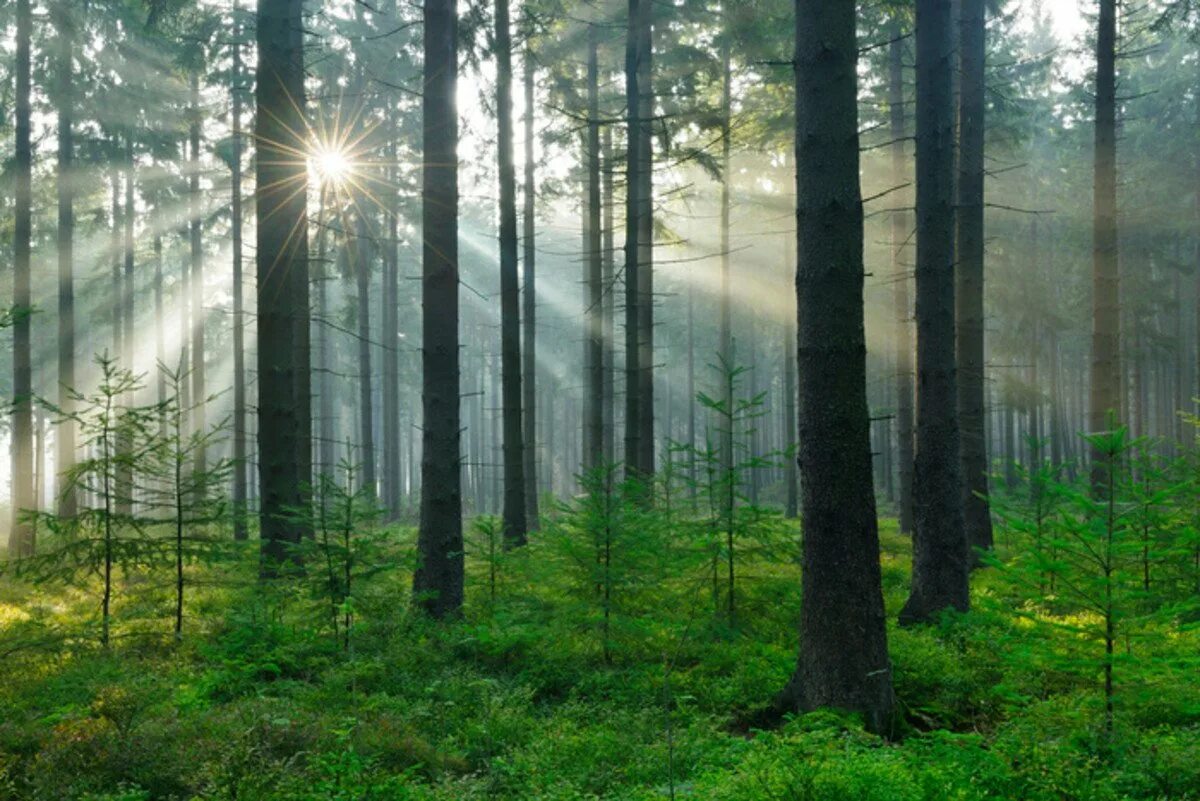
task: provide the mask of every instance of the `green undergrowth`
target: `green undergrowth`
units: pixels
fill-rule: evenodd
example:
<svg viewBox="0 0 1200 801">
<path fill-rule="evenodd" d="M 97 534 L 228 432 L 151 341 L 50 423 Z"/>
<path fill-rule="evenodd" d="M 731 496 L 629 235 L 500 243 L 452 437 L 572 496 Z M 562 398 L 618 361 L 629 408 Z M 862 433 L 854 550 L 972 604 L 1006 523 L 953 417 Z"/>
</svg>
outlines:
<svg viewBox="0 0 1200 801">
<path fill-rule="evenodd" d="M 889 631 L 900 720 L 890 741 L 866 734 L 854 720 L 828 711 L 794 718 L 767 732 L 750 725 L 783 685 L 794 666 L 799 598 L 795 524 L 772 518 L 741 559 L 732 620 L 701 556 L 660 530 L 658 552 L 625 564 L 615 578 L 607 619 L 595 602 L 593 565 L 569 547 L 570 531 L 551 525 L 520 553 L 471 555 L 466 620 L 435 626 L 410 612 L 408 558 L 413 532 L 396 529 L 387 536 L 395 567 L 374 572 L 356 584 L 349 639 L 331 630 L 326 599 L 302 580 L 264 589 L 255 580 L 251 553 L 217 566 L 192 565 L 185 635 L 176 643 L 164 618 L 170 591 L 136 570 L 122 576 L 111 648 L 102 650 L 92 639 L 93 597 L 83 590 L 0 582 L 0 799 L 180 800 L 357 799 L 728 799 L 737 801 L 1000 799 L 1200 799 L 1200 634 L 1188 623 L 1160 618 L 1139 629 L 1119 663 L 1114 731 L 1105 734 L 1099 676 L 1080 627 L 1060 625 L 1069 615 L 1029 596 L 1007 569 L 997 566 L 976 573 L 973 611 L 932 627 Z M 909 565 L 909 542 L 886 520 L 882 531 L 885 596 L 891 619 L 904 601 Z"/>
</svg>

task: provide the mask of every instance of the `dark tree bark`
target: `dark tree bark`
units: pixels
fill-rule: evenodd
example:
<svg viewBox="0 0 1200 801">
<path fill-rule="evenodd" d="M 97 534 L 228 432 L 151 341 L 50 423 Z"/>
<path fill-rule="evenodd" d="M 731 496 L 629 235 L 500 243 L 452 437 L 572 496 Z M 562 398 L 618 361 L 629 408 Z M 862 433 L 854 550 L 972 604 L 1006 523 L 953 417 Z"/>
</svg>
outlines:
<svg viewBox="0 0 1200 801">
<path fill-rule="evenodd" d="M 383 415 L 382 426 L 384 458 L 383 493 L 389 521 L 400 520 L 403 491 L 401 455 L 400 360 L 398 243 L 399 239 L 399 167 L 393 167 L 391 174 L 392 189 L 387 192 L 385 214 L 387 229 L 383 262 L 382 322 L 382 393 Z M 387 118 L 392 140 L 390 155 L 394 164 L 398 164 L 397 122 L 393 111 Z"/>
<path fill-rule="evenodd" d="M 206 412 L 205 331 L 207 314 L 204 306 L 203 221 L 202 199 L 200 193 L 201 147 L 201 120 L 199 70 L 194 70 L 190 76 L 191 118 L 189 130 L 190 159 L 188 180 L 189 192 L 189 233 L 192 328 L 191 368 L 193 411 L 193 431 L 204 432 L 207 428 Z M 195 451 L 193 469 L 199 475 L 206 470 L 206 449 L 202 443 Z"/>
<path fill-rule="evenodd" d="M 640 297 L 637 307 L 638 316 L 639 384 L 638 400 L 641 407 L 638 422 L 641 430 L 638 437 L 639 470 L 645 479 L 651 479 L 656 469 L 654 358 L 653 184 L 653 119 L 655 106 L 652 82 L 653 28 L 654 4 L 649 0 L 641 0 L 638 5 L 637 30 L 637 112 L 639 135 L 637 139 L 638 219 L 637 259 L 638 263 L 637 290 Z"/>
<path fill-rule="evenodd" d="M 911 534 L 913 530 L 913 486 L 914 452 L 913 368 L 909 271 L 902 261 L 912 219 L 907 212 L 897 210 L 892 217 L 891 236 L 896 362 L 897 456 L 899 464 L 899 526 L 902 533 Z M 892 41 L 889 56 L 889 98 L 892 145 L 891 150 L 892 181 L 894 186 L 902 186 L 907 174 L 905 143 L 907 131 L 903 76 L 904 41 L 899 21 L 892 21 L 891 30 Z"/>
<path fill-rule="evenodd" d="M 525 545 L 527 532 L 522 402 L 520 296 L 514 143 L 514 126 L 512 116 L 512 56 L 509 0 L 496 0 L 495 9 L 497 76 L 497 116 L 498 134 L 500 283 L 501 301 L 501 350 L 503 438 L 502 452 L 503 470 L 503 538 L 508 547 Z"/>
<path fill-rule="evenodd" d="M 35 532 L 26 515 L 35 509 L 34 484 L 32 404 L 31 299 L 32 176 L 31 113 L 31 59 L 32 13 L 29 0 L 17 0 L 16 16 L 15 185 L 13 303 L 15 318 L 13 330 L 12 483 L 12 506 L 13 522 L 8 550 L 14 556 L 29 556 L 35 552 Z"/>
<path fill-rule="evenodd" d="M 612 139 L 612 125 L 605 125 L 602 130 L 602 148 L 604 156 L 602 177 L 603 233 L 602 248 L 603 252 L 602 279 L 604 288 L 602 303 L 602 337 L 604 345 L 603 362 L 603 453 L 605 462 L 611 464 L 615 459 L 615 324 L 614 315 L 616 306 L 615 245 L 614 149 Z"/>
<path fill-rule="evenodd" d="M 796 43 L 797 289 L 800 461 L 804 525 L 800 654 L 796 671 L 782 697 L 785 708 L 805 711 L 828 706 L 859 712 L 872 732 L 890 731 L 894 703 L 887 647 L 872 474 L 869 414 L 866 397 L 866 355 L 863 296 L 863 217 L 859 180 L 855 15 L 854 0 L 796 0 Z"/>
<path fill-rule="evenodd" d="M 626 183 L 624 263 L 625 283 L 625 375 L 626 379 L 624 456 L 627 477 L 643 478 L 640 441 L 643 431 L 641 416 L 643 410 L 641 372 L 641 316 L 639 307 L 642 302 L 640 272 L 640 249 L 639 245 L 641 204 L 639 198 L 643 184 L 640 177 L 641 163 L 639 142 L 641 137 L 639 79 L 641 6 L 650 0 L 628 0 L 625 65 L 626 113 Z"/>
<path fill-rule="evenodd" d="M 784 325 L 784 360 L 782 372 L 782 388 L 784 395 L 783 441 L 781 445 L 784 453 L 789 455 L 784 460 L 785 506 L 784 510 L 785 518 L 794 519 L 799 516 L 799 485 L 797 429 L 797 361 L 795 355 L 797 332 L 794 314 Z M 794 275 L 797 268 L 797 263 L 793 248 L 795 240 L 791 237 L 786 248 L 785 272 Z"/>
<path fill-rule="evenodd" d="M 232 155 L 231 164 L 231 226 L 233 326 L 233 448 L 232 507 L 234 534 L 236 540 L 247 540 L 246 392 L 245 377 L 243 254 L 242 144 L 241 138 L 243 77 L 240 13 L 239 5 L 236 1 L 233 7 L 236 41 L 232 49 L 231 106 Z"/>
<path fill-rule="evenodd" d="M 960 423 L 963 507 L 968 545 L 975 549 L 990 550 L 993 542 L 992 526 L 988 496 L 988 457 L 986 444 L 984 276 L 985 241 L 984 236 L 985 46 L 986 33 L 985 0 L 962 0 L 959 35 L 959 72 L 961 81 L 958 107 L 959 139 L 956 223 L 957 255 L 956 276 L 956 346 L 958 365 L 958 390 L 957 405 Z"/>
<path fill-rule="evenodd" d="M 371 264 L 374 258 L 371 240 L 368 234 L 365 210 L 360 207 L 355 214 L 356 223 L 355 244 L 355 273 L 357 301 L 360 433 L 359 452 L 361 486 L 374 498 L 376 491 L 376 469 L 371 352 L 371 323 L 370 314 Z"/>
<path fill-rule="evenodd" d="M 423 178 L 422 197 L 423 263 L 422 287 L 423 293 L 423 438 L 421 515 L 418 542 L 418 566 L 414 575 L 414 593 L 417 604 L 435 619 L 460 616 L 463 600 L 463 545 L 461 501 L 457 217 L 458 201 L 456 81 L 457 61 L 457 21 L 455 0 L 427 0 L 424 6 Z"/>
<path fill-rule="evenodd" d="M 916 273 L 917 367 L 917 421 L 914 497 L 913 571 L 910 595 L 899 617 L 904 624 L 928 621 L 947 608 L 965 610 L 969 603 L 969 556 L 963 518 L 955 356 L 953 169 L 954 163 L 954 119 L 951 86 L 953 44 L 949 10 L 942 0 L 918 0 L 916 24 L 917 66 L 917 248 Z"/>
<path fill-rule="evenodd" d="M 57 112 L 58 116 L 57 237 L 58 278 L 58 404 L 63 413 L 70 414 L 75 410 L 71 391 L 76 385 L 75 361 L 74 240 L 75 214 L 73 116 L 74 112 L 73 71 L 74 33 L 69 4 L 61 0 L 54 7 L 58 44 L 57 59 L 58 81 Z M 68 421 L 58 425 L 56 431 L 56 468 L 60 477 L 67 475 L 76 463 L 76 431 L 73 424 Z M 58 494 L 57 513 L 64 517 L 73 517 L 79 508 L 75 487 L 63 486 Z"/>
<path fill-rule="evenodd" d="M 1092 366 L 1090 382 L 1089 428 L 1093 433 L 1109 430 L 1114 424 L 1114 415 L 1120 415 L 1120 310 L 1116 167 L 1116 0 L 1100 0 L 1096 48 L 1095 140 L 1094 151 L 1093 291 Z M 1092 482 L 1097 491 L 1103 487 L 1108 468 L 1103 455 L 1094 449 Z"/>
<path fill-rule="evenodd" d="M 301 512 L 308 507 L 311 481 L 307 216 L 307 166 L 295 153 L 306 149 L 304 112 L 302 0 L 259 0 L 257 19 L 258 58 L 256 92 L 256 186 L 256 240 L 259 410 L 258 453 L 261 493 L 260 520 L 265 576 L 274 574 L 283 560 L 295 557 L 289 546 L 300 542 L 311 528 Z"/>
<path fill-rule="evenodd" d="M 537 529 L 539 520 L 538 497 L 537 420 L 536 370 L 536 289 L 535 218 L 534 109 L 534 64 L 527 42 L 523 62 L 523 84 L 525 107 L 524 123 L 523 254 L 524 287 L 522 300 L 523 324 L 523 383 L 523 452 L 526 528 L 531 531 Z"/>
<path fill-rule="evenodd" d="M 586 185 L 586 217 L 584 250 L 585 268 L 585 365 L 583 470 L 585 474 L 595 471 L 603 461 L 604 424 L 603 409 L 604 347 L 601 317 L 603 296 L 602 271 L 602 235 L 601 204 L 598 41 L 595 24 L 589 24 L 587 38 L 587 128 L 585 137 Z"/>
</svg>

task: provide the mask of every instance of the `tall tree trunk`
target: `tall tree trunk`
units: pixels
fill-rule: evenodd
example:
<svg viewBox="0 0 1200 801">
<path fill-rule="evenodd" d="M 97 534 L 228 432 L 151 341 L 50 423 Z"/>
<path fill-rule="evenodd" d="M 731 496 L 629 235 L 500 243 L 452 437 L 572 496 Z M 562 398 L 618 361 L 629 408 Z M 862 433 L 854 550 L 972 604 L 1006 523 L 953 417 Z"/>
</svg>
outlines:
<svg viewBox="0 0 1200 801">
<path fill-rule="evenodd" d="M 604 347 L 602 324 L 602 286 L 600 150 L 598 43 L 596 25 L 592 23 L 587 26 L 587 77 L 588 117 L 585 141 L 586 171 L 585 280 L 585 330 L 586 352 L 585 365 L 583 470 L 586 475 L 594 471 L 603 463 L 604 422 L 603 413 L 603 369 Z"/>
<path fill-rule="evenodd" d="M 58 277 L 58 406 L 69 416 L 75 409 L 72 391 L 76 386 L 75 360 L 74 259 L 73 243 L 75 222 L 74 209 L 75 185 L 73 127 L 74 100 L 73 89 L 73 63 L 74 43 L 72 18 L 67 2 L 60 0 L 54 6 L 58 43 L 57 61 L 58 77 L 57 112 L 58 116 L 57 237 Z M 57 425 L 55 463 L 60 479 L 70 473 L 77 460 L 76 431 L 74 424 L 68 420 Z M 77 490 L 63 482 L 57 496 L 57 513 L 63 517 L 74 517 L 78 508 Z"/>
<path fill-rule="evenodd" d="M 241 137 L 243 76 L 241 36 L 243 31 L 241 24 L 239 3 L 235 0 L 233 11 L 236 40 L 232 52 L 231 119 L 232 145 L 231 172 L 231 222 L 233 329 L 233 456 L 232 505 L 234 536 L 235 540 L 244 540 L 248 538 L 246 515 L 247 501 L 245 355 L 244 332 L 245 325 L 243 271 L 242 139 Z"/>
<path fill-rule="evenodd" d="M 602 132 L 603 169 L 602 178 L 603 204 L 602 265 L 602 279 L 604 287 L 601 312 L 602 338 L 604 344 L 603 363 L 603 457 L 606 464 L 611 464 L 615 458 L 615 322 L 614 318 L 616 289 L 615 270 L 615 238 L 614 153 L 611 125 L 604 125 Z"/>
<path fill-rule="evenodd" d="M 421 515 L 418 542 L 418 564 L 414 577 L 414 594 L 418 605 L 435 618 L 460 616 L 463 600 L 463 548 L 460 455 L 459 322 L 457 225 L 458 201 L 456 81 L 457 63 L 457 21 L 455 0 L 426 0 L 424 11 L 423 173 L 422 202 L 423 255 L 422 298 L 423 434 Z"/>
<path fill-rule="evenodd" d="M 640 8 L 650 0 L 628 0 L 625 64 L 626 124 L 626 185 L 624 262 L 625 284 L 625 374 L 626 378 L 624 458 L 627 476 L 631 478 L 645 478 L 642 468 L 640 439 L 643 432 L 641 417 L 643 411 L 641 371 L 641 314 L 638 307 L 642 301 L 639 259 L 641 255 L 639 244 L 641 204 L 639 198 L 643 184 L 640 177 L 641 163 L 639 142 L 642 135 L 640 119 L 639 66 L 640 58 L 640 21 L 644 12 Z"/>
<path fill-rule="evenodd" d="M 722 403 L 728 414 L 734 409 L 734 382 L 727 379 L 726 372 L 736 370 L 732 328 L 732 301 L 730 243 L 731 185 L 731 141 L 732 75 L 729 36 L 724 36 L 721 45 L 722 80 L 721 111 L 721 180 L 720 203 L 720 278 L 718 346 L 720 374 L 719 378 L 723 390 Z M 733 420 L 731 416 L 719 425 L 721 479 L 727 496 L 722 501 L 722 509 L 732 518 L 736 492 L 734 477 L 734 439 Z"/>
<path fill-rule="evenodd" d="M 897 456 L 899 463 L 899 526 L 902 533 L 911 534 L 913 530 L 914 412 L 913 405 L 913 357 L 909 271 L 904 263 L 903 256 L 909 236 L 911 218 L 906 211 L 897 210 L 892 216 L 891 239 L 896 361 Z M 891 26 L 892 39 L 889 56 L 889 105 L 890 109 L 892 182 L 895 187 L 904 184 L 907 172 L 907 157 L 905 145 L 907 132 L 903 75 L 904 42 L 899 21 L 894 19 Z"/>
<path fill-rule="evenodd" d="M 327 209 L 329 194 L 328 188 L 322 183 L 319 189 L 317 216 L 317 266 L 317 336 L 318 402 L 317 441 L 316 447 L 317 474 L 334 478 L 337 464 L 336 449 L 338 440 L 335 423 L 335 391 L 332 373 L 331 311 L 329 298 L 330 286 L 334 272 L 329 266 Z"/>
<path fill-rule="evenodd" d="M 256 274 L 258 337 L 258 457 L 261 489 L 260 522 L 265 575 L 274 575 L 283 559 L 296 557 L 290 546 L 298 543 L 312 528 L 305 515 L 295 511 L 308 509 L 311 475 L 307 215 L 307 166 L 293 154 L 304 149 L 305 113 L 302 11 L 303 0 L 259 0 L 257 18 L 258 61 L 256 91 L 256 186 Z"/>
<path fill-rule="evenodd" d="M 1120 414 L 1120 324 L 1116 165 L 1116 0 L 1100 0 L 1096 48 L 1095 140 L 1094 147 L 1093 293 L 1092 364 L 1090 384 L 1089 429 L 1094 432 L 1109 430 L 1114 423 L 1113 416 Z M 1102 453 L 1093 447 L 1092 485 L 1098 492 L 1103 487 L 1108 468 Z"/>
<path fill-rule="evenodd" d="M 402 509 L 403 484 L 401 458 L 401 433 L 399 331 L 399 185 L 400 175 L 398 165 L 391 170 L 392 187 L 387 194 L 385 249 L 383 262 L 382 327 L 383 420 L 382 425 L 384 456 L 384 506 L 387 510 L 389 522 L 399 521 Z M 394 164 L 398 164 L 399 154 L 397 121 L 394 112 L 389 113 L 388 124 L 392 140 L 390 155 Z"/>
<path fill-rule="evenodd" d="M 800 460 L 804 522 L 800 651 L 797 668 L 782 698 L 785 708 L 804 710 L 829 707 L 857 711 L 873 732 L 890 731 L 894 702 L 886 639 L 866 393 L 866 355 L 863 296 L 863 216 L 859 183 L 855 14 L 854 0 L 796 0 L 796 43 L 797 289 Z"/>
<path fill-rule="evenodd" d="M 954 120 L 951 85 L 953 51 L 949 10 L 941 0 L 918 0 L 916 24 L 917 66 L 917 238 L 916 281 L 917 357 L 917 419 L 914 497 L 913 571 L 910 595 L 899 617 L 903 623 L 927 622 L 946 608 L 965 610 L 969 604 L 969 552 L 964 526 L 955 366 L 953 169 L 954 165 Z"/>
<path fill-rule="evenodd" d="M 368 234 L 365 210 L 360 207 L 355 214 L 356 225 L 355 242 L 355 274 L 357 299 L 360 435 L 359 450 L 361 486 L 372 498 L 376 496 L 376 469 L 371 354 L 371 266 L 374 256 L 371 239 Z"/>
<path fill-rule="evenodd" d="M 15 195 L 13 305 L 15 314 L 13 344 L 12 469 L 12 509 L 13 519 L 9 547 L 10 554 L 17 556 L 32 556 L 36 546 L 34 529 L 26 515 L 34 510 L 33 461 L 31 318 L 32 311 L 31 284 L 32 195 L 31 94 L 31 59 L 32 13 L 29 0 L 17 0 L 16 9 Z"/>
<path fill-rule="evenodd" d="M 534 80 L 535 66 L 527 42 L 523 62 L 523 85 L 525 108 L 524 120 L 523 259 L 524 284 L 522 302 L 523 322 L 523 398 L 523 451 L 526 528 L 531 531 L 537 530 L 539 521 L 538 496 L 539 491 L 538 476 L 537 442 L 536 345 L 535 218 L 534 107 L 535 103 Z"/>
<path fill-rule="evenodd" d="M 638 178 L 638 264 L 637 287 L 640 298 L 638 305 L 639 389 L 638 398 L 641 408 L 638 422 L 641 429 L 638 439 L 639 449 L 639 469 L 645 478 L 652 477 L 655 471 L 656 452 L 655 429 L 654 341 L 653 220 L 653 118 L 655 106 L 652 82 L 653 28 L 654 4 L 649 0 L 641 0 L 638 5 L 637 59 L 638 119 L 640 131 L 637 141 Z"/>
<path fill-rule="evenodd" d="M 497 76 L 497 121 L 498 133 L 500 285 L 501 297 L 501 350 L 503 437 L 502 453 L 503 467 L 503 512 L 504 542 L 510 546 L 520 546 L 526 542 L 527 525 L 526 518 L 525 471 L 522 402 L 520 295 L 514 139 L 514 125 L 512 117 L 512 56 L 509 0 L 496 0 L 495 9 Z"/>
<path fill-rule="evenodd" d="M 984 236 L 985 46 L 986 33 L 985 0 L 962 0 L 960 23 L 959 72 L 961 82 L 958 108 L 959 138 L 956 225 L 957 253 L 956 276 L 956 348 L 959 367 L 957 405 L 960 425 L 963 508 L 968 545 L 974 549 L 989 550 L 993 543 L 992 525 L 988 500 L 988 462 L 986 444 L 984 274 L 985 243 Z"/>
<path fill-rule="evenodd" d="M 191 118 L 189 129 L 190 158 L 189 171 L 189 232 L 192 328 L 192 400 L 194 405 L 192 425 L 195 432 L 205 432 L 207 428 L 206 414 L 205 331 L 207 314 L 204 305 L 204 260 L 202 247 L 203 213 L 200 191 L 201 149 L 201 120 L 199 71 L 195 69 L 190 76 Z M 198 476 L 206 470 L 206 449 L 202 443 L 195 450 L 193 469 Z"/>
</svg>

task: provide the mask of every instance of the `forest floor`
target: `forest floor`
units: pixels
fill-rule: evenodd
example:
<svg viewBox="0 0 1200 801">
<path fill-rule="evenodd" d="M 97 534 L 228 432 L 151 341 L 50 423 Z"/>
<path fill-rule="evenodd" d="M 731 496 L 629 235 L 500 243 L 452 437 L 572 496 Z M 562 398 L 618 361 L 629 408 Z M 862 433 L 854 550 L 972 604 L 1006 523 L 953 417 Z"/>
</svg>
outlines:
<svg viewBox="0 0 1200 801">
<path fill-rule="evenodd" d="M 744 725 L 771 702 L 794 668 L 800 583 L 792 545 L 773 549 L 761 538 L 739 558 L 734 618 L 704 559 L 673 565 L 672 548 L 661 548 L 652 567 L 643 553 L 611 571 L 607 661 L 604 657 L 604 616 L 587 558 L 547 533 L 522 552 L 469 562 L 467 619 L 456 624 L 432 625 L 409 613 L 409 572 L 402 568 L 363 572 L 352 602 L 330 607 L 317 575 L 265 591 L 254 580 L 254 559 L 190 568 L 187 612 L 181 641 L 170 636 L 170 582 L 136 570 L 122 579 L 114 605 L 114 642 L 106 651 L 78 635 L 64 640 L 54 631 L 88 632 L 98 606 L 94 590 L 0 581 L 0 799 L 239 799 L 521 799 L 727 799 L 731 801 L 981 799 L 1200 799 L 1200 632 L 1185 622 L 1128 632 L 1116 665 L 1115 727 L 1106 735 L 1096 622 L 1057 613 L 997 566 L 975 574 L 972 612 L 927 629 L 888 628 L 900 721 L 890 742 L 865 733 L 853 720 L 826 713 L 802 716 L 764 733 Z M 883 587 L 891 621 L 906 597 L 910 543 L 887 521 L 883 522 Z M 348 643 L 331 629 L 333 615 L 354 617 Z M 777 542 L 794 543 L 797 526 L 776 520 Z"/>
</svg>

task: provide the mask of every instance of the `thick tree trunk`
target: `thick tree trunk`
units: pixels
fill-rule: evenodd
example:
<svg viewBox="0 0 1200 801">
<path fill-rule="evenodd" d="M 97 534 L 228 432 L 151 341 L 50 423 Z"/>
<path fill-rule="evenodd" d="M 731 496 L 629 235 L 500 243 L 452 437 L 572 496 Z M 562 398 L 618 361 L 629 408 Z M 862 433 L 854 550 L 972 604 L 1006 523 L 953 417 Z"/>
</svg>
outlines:
<svg viewBox="0 0 1200 801">
<path fill-rule="evenodd" d="M 909 271 L 903 259 L 912 219 L 906 211 L 898 210 L 892 214 L 891 237 L 896 363 L 897 458 L 899 463 L 899 526 L 902 533 L 911 534 L 913 530 L 913 482 L 914 460 L 913 358 Z M 904 42 L 899 21 L 893 21 L 891 28 L 892 41 L 889 56 L 889 102 L 890 110 L 892 183 L 898 187 L 905 183 L 907 172 L 907 157 L 905 145 L 907 132 L 903 75 Z"/>
<path fill-rule="evenodd" d="M 423 263 L 422 298 L 423 437 L 421 519 L 418 540 L 418 565 L 413 579 L 416 603 L 435 619 L 461 615 L 464 582 L 460 455 L 459 324 L 457 222 L 458 201 L 456 81 L 457 63 L 457 21 L 455 0 L 427 0 L 424 6 L 423 170 L 422 205 Z"/>
<path fill-rule="evenodd" d="M 527 535 L 524 454 L 520 303 L 520 284 L 518 272 L 518 232 L 517 225 L 514 128 L 512 116 L 512 57 L 509 0 L 495 0 L 496 28 L 498 157 L 500 222 L 499 227 L 501 310 L 501 350 L 503 438 L 502 450 L 503 472 L 503 536 L 507 546 L 525 545 Z"/>
<path fill-rule="evenodd" d="M 965 610 L 969 604 L 969 554 L 963 519 L 955 357 L 953 170 L 954 162 L 954 121 L 951 86 L 953 52 L 949 11 L 942 0 L 918 0 L 916 26 L 917 62 L 917 250 L 916 269 L 917 377 L 918 392 L 914 500 L 913 568 L 910 595 L 899 617 L 903 623 L 928 622 L 944 609 Z"/>
<path fill-rule="evenodd" d="M 74 156 L 73 125 L 74 102 L 72 73 L 74 48 L 73 25 L 69 4 L 60 0 L 54 7 L 58 41 L 57 61 L 58 83 L 57 112 L 58 116 L 57 237 L 58 277 L 58 403 L 61 410 L 68 415 L 74 411 L 74 402 L 71 391 L 76 387 L 75 358 L 74 241 Z M 60 478 L 68 475 L 77 461 L 76 430 L 74 424 L 68 420 L 59 424 L 56 430 L 56 469 Z M 57 497 L 57 513 L 63 517 L 73 517 L 78 509 L 77 491 L 63 482 Z"/>
<path fill-rule="evenodd" d="M 595 23 L 588 25 L 587 81 L 588 117 L 585 141 L 586 180 L 585 271 L 585 344 L 584 437 L 582 467 L 585 474 L 593 473 L 603 462 L 604 422 L 603 410 L 604 346 L 602 324 L 602 223 L 601 205 L 598 41 Z"/>
<path fill-rule="evenodd" d="M 302 0 L 259 0 L 257 19 L 258 58 L 256 92 L 256 186 L 256 268 L 258 358 L 258 456 L 261 493 L 260 520 L 265 575 L 273 575 L 283 560 L 296 557 L 289 547 L 299 542 L 312 528 L 304 516 L 295 513 L 308 507 L 311 478 L 311 414 L 310 410 L 307 215 L 307 165 L 293 154 L 308 147 L 301 137 L 305 127 L 304 110 Z"/>
<path fill-rule="evenodd" d="M 963 507 L 968 545 L 974 549 L 990 550 L 993 542 L 992 526 L 988 496 L 988 462 L 986 446 L 984 272 L 985 245 L 984 231 L 985 61 L 986 46 L 985 0 L 962 0 L 960 24 L 959 71 L 961 83 L 958 108 L 959 140 L 956 224 L 957 253 L 956 276 L 956 349 L 959 369 L 957 405 L 960 424 Z"/>
<path fill-rule="evenodd" d="M 14 258 L 13 267 L 13 304 L 15 315 L 13 332 L 12 479 L 12 507 L 13 521 L 9 543 L 9 554 L 16 556 L 31 556 L 36 546 L 34 529 L 25 516 L 35 508 L 33 477 L 32 379 L 31 326 L 32 153 L 31 134 L 31 59 L 32 13 L 29 0 L 16 0 L 16 53 L 15 150 L 14 154 L 15 176 Z"/>
<path fill-rule="evenodd" d="M 539 520 L 538 497 L 539 492 L 537 447 L 536 342 L 536 302 L 535 205 L 534 120 L 534 64 L 527 42 L 523 62 L 523 85 L 525 108 L 524 120 L 523 259 L 524 284 L 522 301 L 523 321 L 522 385 L 523 423 L 523 451 L 526 528 L 531 531 L 537 530 Z"/>
<path fill-rule="evenodd" d="M 869 435 L 863 295 L 863 216 L 860 193 L 856 77 L 855 3 L 851 0 L 796 0 L 796 61 L 797 269 L 800 460 L 804 525 L 800 651 L 797 669 L 782 697 L 786 708 L 806 710 L 829 706 L 859 712 L 872 732 L 890 731 L 894 702 L 887 649 Z"/>
<path fill-rule="evenodd" d="M 1096 53 L 1095 136 L 1094 152 L 1093 321 L 1091 349 L 1092 365 L 1090 384 L 1089 430 L 1098 432 L 1110 429 L 1121 409 L 1119 352 L 1120 342 L 1119 270 L 1116 172 L 1116 87 L 1115 82 L 1116 0 L 1100 0 Z M 1093 449 L 1092 487 L 1101 490 L 1108 470 L 1103 454 Z"/>
</svg>

